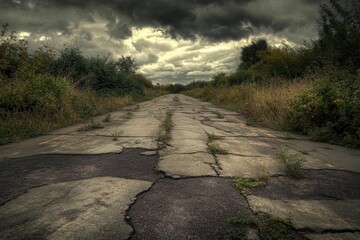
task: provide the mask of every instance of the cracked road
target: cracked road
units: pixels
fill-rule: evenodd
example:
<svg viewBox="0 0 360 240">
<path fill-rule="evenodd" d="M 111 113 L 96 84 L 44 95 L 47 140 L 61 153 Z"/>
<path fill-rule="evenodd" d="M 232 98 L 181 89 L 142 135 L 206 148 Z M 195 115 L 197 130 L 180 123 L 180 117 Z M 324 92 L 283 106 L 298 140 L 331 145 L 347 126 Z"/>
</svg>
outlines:
<svg viewBox="0 0 360 240">
<path fill-rule="evenodd" d="M 111 121 L 102 123 L 104 128 L 80 132 L 76 131 L 82 124 L 57 130 L 47 135 L 0 147 L 0 239 L 223 239 L 227 228 L 227 219 L 234 217 L 239 213 L 252 214 L 260 212 L 267 213 L 275 217 L 291 219 L 297 239 L 360 239 L 360 151 L 323 143 L 310 142 L 306 137 L 262 128 L 247 126 L 244 119 L 238 114 L 183 95 L 166 95 L 111 114 Z M 278 151 L 284 149 L 304 156 L 308 160 L 303 166 L 305 179 L 295 180 L 285 177 L 284 168 L 275 156 Z M 233 187 L 232 177 L 270 178 L 267 184 L 246 194 Z M 171 139 L 164 148 L 159 149 L 157 139 L 160 125 L 168 109 L 173 109 Z M 209 134 L 217 136 L 211 143 L 227 150 L 227 154 L 210 153 L 208 145 Z M 98 116 L 96 120 L 101 121 L 105 116 Z M 258 239 L 256 235 L 247 239 Z"/>
</svg>

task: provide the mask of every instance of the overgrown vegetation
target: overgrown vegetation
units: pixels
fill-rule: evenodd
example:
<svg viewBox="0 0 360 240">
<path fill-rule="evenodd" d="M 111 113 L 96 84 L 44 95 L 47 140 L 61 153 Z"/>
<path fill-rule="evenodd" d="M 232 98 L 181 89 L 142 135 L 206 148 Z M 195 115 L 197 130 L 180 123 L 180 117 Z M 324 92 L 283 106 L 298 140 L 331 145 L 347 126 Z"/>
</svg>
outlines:
<svg viewBox="0 0 360 240">
<path fill-rule="evenodd" d="M 319 39 L 303 46 L 293 47 L 286 45 L 279 47 L 272 46 L 264 39 L 260 39 L 242 48 L 241 61 L 235 73 L 228 75 L 222 73 L 216 74 L 210 82 L 193 82 L 182 89 L 187 94 L 239 112 L 244 115 L 249 123 L 274 128 L 280 130 L 288 130 L 310 135 L 314 140 L 330 142 L 360 148 L 360 75 L 360 20 L 359 16 L 360 2 L 356 1 L 347 1 L 347 4 L 341 5 L 337 0 L 330 0 L 329 4 L 320 4 Z"/>
<path fill-rule="evenodd" d="M 302 169 L 301 170 L 302 164 L 306 162 L 306 159 L 300 155 L 298 154 L 293 154 L 288 152 L 290 151 L 282 150 L 278 152 L 277 152 L 276 156 L 283 164 L 285 168 L 287 175 L 292 178 L 302 178 L 304 177 L 304 173 Z"/>
<path fill-rule="evenodd" d="M 224 239 L 228 240 L 241 239 L 247 239 L 247 229 L 250 227 L 256 229 L 261 240 L 290 240 L 295 239 L 295 235 L 290 221 L 285 219 L 278 218 L 274 218 L 267 214 L 259 213 L 255 215 L 251 214 L 239 214 L 235 217 L 228 220 L 231 227 L 228 231 L 224 238 Z"/>
<path fill-rule="evenodd" d="M 266 185 L 267 179 L 257 179 L 245 177 L 240 177 L 242 178 L 235 178 L 233 181 L 235 188 L 239 189 L 243 195 L 248 195 L 249 193 L 249 189 L 262 187 Z"/>
<path fill-rule="evenodd" d="M 224 155 L 228 154 L 228 151 L 220 146 L 219 144 L 213 143 L 208 143 L 208 148 L 211 154 L 215 155 L 217 154 Z"/>
<path fill-rule="evenodd" d="M 157 138 L 158 142 L 160 148 L 163 148 L 167 146 L 169 141 L 171 140 L 171 131 L 173 127 L 173 124 L 172 117 L 174 113 L 174 111 L 170 109 L 168 109 L 164 117 L 162 115 L 157 117 L 161 120 L 161 123 Z"/>
<path fill-rule="evenodd" d="M 217 134 L 211 133 L 206 132 L 206 133 L 208 137 L 208 138 L 207 142 L 210 143 L 213 141 L 218 140 L 222 140 L 224 137 L 216 135 Z"/>
<path fill-rule="evenodd" d="M 79 132 L 84 131 L 90 131 L 90 130 L 103 128 L 103 126 L 98 122 L 92 119 L 93 120 L 91 120 L 86 124 L 82 126 L 78 129 Z"/>
<path fill-rule="evenodd" d="M 111 120 L 111 114 L 106 114 L 103 120 L 103 122 L 110 122 Z"/>
<path fill-rule="evenodd" d="M 78 48 L 66 48 L 56 51 L 47 47 L 36 49 L 31 49 L 26 41 L 17 38 L 15 33 L 9 31 L 9 25 L 4 25 L 0 35 L 0 144 L 14 142 L 25 138 L 37 136 L 58 128 L 87 120 L 94 116 L 119 109 L 127 105 L 133 104 L 135 99 L 139 101 L 158 96 L 165 92 L 153 86 L 143 75 L 136 73 L 136 60 L 129 56 L 121 57 L 118 61 L 108 57 L 84 57 Z"/>
</svg>

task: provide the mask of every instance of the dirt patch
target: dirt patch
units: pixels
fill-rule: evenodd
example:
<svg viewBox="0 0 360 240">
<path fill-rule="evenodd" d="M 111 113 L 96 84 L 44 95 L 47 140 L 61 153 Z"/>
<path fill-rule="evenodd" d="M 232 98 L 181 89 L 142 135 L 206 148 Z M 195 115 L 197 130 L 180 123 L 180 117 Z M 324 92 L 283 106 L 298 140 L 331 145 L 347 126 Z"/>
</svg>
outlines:
<svg viewBox="0 0 360 240">
<path fill-rule="evenodd" d="M 42 155 L 26 157 L 15 159 L 9 159 L 0 163 L 0 205 L 23 193 L 29 189 L 38 186 L 62 182 L 78 180 L 104 176 L 150 181 L 152 182 L 164 176 L 155 172 L 154 169 L 158 159 L 158 155 L 152 156 L 147 156 L 140 154 L 147 150 L 139 149 L 125 149 L 122 153 L 118 154 L 84 155 Z"/>
</svg>

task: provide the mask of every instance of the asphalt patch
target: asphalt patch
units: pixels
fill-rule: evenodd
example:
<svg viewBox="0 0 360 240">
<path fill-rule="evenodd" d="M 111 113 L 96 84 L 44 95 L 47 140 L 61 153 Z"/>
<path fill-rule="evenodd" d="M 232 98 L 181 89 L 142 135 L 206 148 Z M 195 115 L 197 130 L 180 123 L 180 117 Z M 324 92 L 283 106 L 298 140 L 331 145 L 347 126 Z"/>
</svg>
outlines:
<svg viewBox="0 0 360 240">
<path fill-rule="evenodd" d="M 14 159 L 10 159 L 0 162 L 0 205 L 10 200 L 23 193 L 30 188 L 56 183 L 86 179 L 105 176 L 150 181 L 155 181 L 164 175 L 157 173 L 154 169 L 159 157 L 158 155 L 152 156 L 140 155 L 147 150 L 139 149 L 125 149 L 122 153 L 118 154 L 84 155 L 41 155 L 25 157 Z"/>
<path fill-rule="evenodd" d="M 351 199 L 360 199 L 360 173 L 332 170 L 305 170 L 305 178 L 301 179 L 293 179 L 283 176 L 275 177 L 271 178 L 267 185 L 264 187 L 251 190 L 252 195 L 274 199 L 319 200 L 336 199 L 334 200 Z"/>
<path fill-rule="evenodd" d="M 149 191 L 138 197 L 136 202 L 130 209 L 128 213 L 131 219 L 130 221 L 135 230 L 135 232 L 131 239 L 189 239 L 223 239 L 226 233 L 228 225 L 226 220 L 240 213 L 252 214 L 249 208 L 245 198 L 233 187 L 231 179 L 218 178 L 212 177 L 203 177 L 201 178 L 194 178 L 174 180 L 169 178 L 158 180 Z"/>
</svg>

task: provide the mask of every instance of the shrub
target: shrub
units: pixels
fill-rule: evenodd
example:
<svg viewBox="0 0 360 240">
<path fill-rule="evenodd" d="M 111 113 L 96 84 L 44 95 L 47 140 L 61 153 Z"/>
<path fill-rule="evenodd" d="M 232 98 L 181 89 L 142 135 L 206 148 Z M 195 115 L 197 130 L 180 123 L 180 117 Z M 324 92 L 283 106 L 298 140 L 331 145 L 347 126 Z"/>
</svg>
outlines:
<svg viewBox="0 0 360 240">
<path fill-rule="evenodd" d="M 360 90 L 360 75 L 353 75 L 346 71 L 328 71 L 314 76 L 314 84 L 300 94 L 298 94 L 290 106 L 291 122 L 292 129 L 303 133 L 310 134 L 315 140 L 332 142 L 350 146 L 360 147 Z"/>
<path fill-rule="evenodd" d="M 276 155 L 279 160 L 284 164 L 286 171 L 287 175 L 291 177 L 292 178 L 300 178 L 304 177 L 304 174 L 301 168 L 303 163 L 307 161 L 304 158 L 298 154 L 292 154 L 287 151 L 279 151 Z"/>
</svg>

